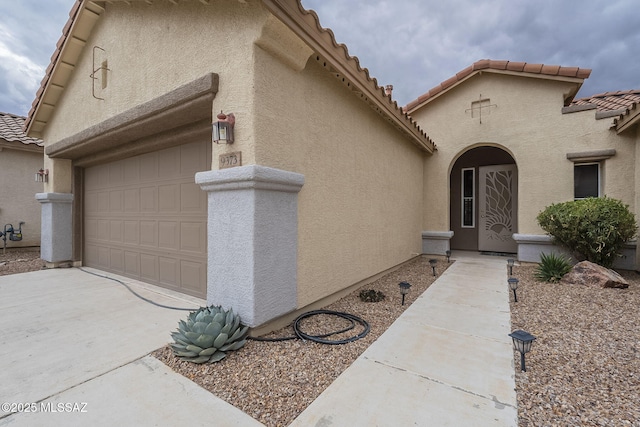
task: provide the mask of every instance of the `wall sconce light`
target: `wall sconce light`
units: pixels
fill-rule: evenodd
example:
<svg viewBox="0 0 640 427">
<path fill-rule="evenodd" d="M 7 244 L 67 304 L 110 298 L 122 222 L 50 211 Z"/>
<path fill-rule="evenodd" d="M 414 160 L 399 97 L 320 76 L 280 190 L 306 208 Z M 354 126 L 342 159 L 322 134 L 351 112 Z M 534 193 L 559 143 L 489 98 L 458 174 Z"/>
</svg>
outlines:
<svg viewBox="0 0 640 427">
<path fill-rule="evenodd" d="M 235 121 L 235 117 L 233 113 L 226 115 L 222 112 L 216 116 L 218 120 L 212 124 L 213 130 L 213 134 L 212 136 L 213 142 L 217 143 L 232 144 L 234 140 L 234 132 L 233 132 Z"/>
<path fill-rule="evenodd" d="M 514 259 L 510 258 L 511 259 L 507 259 L 507 263 L 509 270 L 509 275 L 512 276 L 512 271 L 515 261 Z"/>
<path fill-rule="evenodd" d="M 508 280 L 509 288 L 513 291 L 514 297 L 514 302 L 518 302 L 517 299 L 516 290 L 518 287 L 519 280 L 517 278 L 509 277 Z"/>
<path fill-rule="evenodd" d="M 436 268 L 437 260 L 435 259 L 429 259 L 429 263 L 433 271 L 433 275 L 435 278 L 436 274 Z"/>
<path fill-rule="evenodd" d="M 451 262 L 450 261 L 451 254 L 451 250 L 447 250 L 446 249 L 445 254 L 447 258 L 447 263 Z"/>
<path fill-rule="evenodd" d="M 40 168 L 35 174 L 35 182 L 42 182 L 47 183 L 48 181 L 49 170 L 48 169 L 44 169 Z"/>
<path fill-rule="evenodd" d="M 407 282 L 400 282 L 399 284 L 401 295 L 402 293 L 402 305 L 406 304 L 405 303 L 405 295 L 408 293 L 409 289 L 411 286 L 412 285 Z"/>
<path fill-rule="evenodd" d="M 514 349 L 520 352 L 521 356 L 521 371 L 526 371 L 525 360 L 525 354 L 531 350 L 532 342 L 537 338 L 526 331 L 521 330 L 517 330 L 508 335 L 512 337 Z"/>
</svg>

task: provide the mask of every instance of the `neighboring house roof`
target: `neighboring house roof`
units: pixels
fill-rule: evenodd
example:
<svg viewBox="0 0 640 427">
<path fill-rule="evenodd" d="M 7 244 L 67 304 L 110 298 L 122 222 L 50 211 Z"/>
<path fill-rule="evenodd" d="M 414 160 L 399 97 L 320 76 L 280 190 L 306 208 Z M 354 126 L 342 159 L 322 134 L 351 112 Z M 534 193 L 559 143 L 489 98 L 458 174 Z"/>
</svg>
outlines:
<svg viewBox="0 0 640 427">
<path fill-rule="evenodd" d="M 611 128 L 615 128 L 617 133 L 620 133 L 639 123 L 640 123 L 640 90 L 629 90 L 625 91 L 606 92 L 587 97 L 581 98 L 573 101 L 570 106 L 563 109 L 563 113 L 569 113 L 588 110 L 596 110 L 595 117 L 597 119 L 614 118 Z"/>
<path fill-rule="evenodd" d="M 36 138 L 29 137 L 24 133 L 23 128 L 25 120 L 25 117 L 0 112 L 0 147 L 7 147 L 32 151 L 42 151 L 43 141 Z"/>
<path fill-rule="evenodd" d="M 640 103 L 640 90 L 631 90 L 625 91 L 607 92 L 574 100 L 571 104 L 571 106 L 594 105 L 598 112 L 602 112 L 615 111 L 621 113 L 634 106 L 634 104 Z"/>
<path fill-rule="evenodd" d="M 409 138 L 424 151 L 432 152 L 436 149 L 434 143 L 418 125 L 385 91 L 384 87 L 379 86 L 375 78 L 370 77 L 368 69 L 361 67 L 358 58 L 350 55 L 346 46 L 336 42 L 333 32 L 322 27 L 316 13 L 303 7 L 300 0 L 262 0 L 265 7 L 287 26 L 319 55 L 329 67 L 325 67 L 340 80 L 352 91 Z M 41 136 L 63 90 L 71 77 L 73 70 L 92 31 L 104 9 L 97 2 L 85 0 L 76 0 L 58 43 L 25 123 L 25 131 L 30 135 Z M 128 3 L 132 0 L 112 0 L 108 3 L 119 1 Z M 209 4 L 208 0 L 200 0 L 205 4 Z"/>
<path fill-rule="evenodd" d="M 502 60 L 496 60 L 484 59 L 476 62 L 438 85 L 405 106 L 405 111 L 410 113 L 475 75 L 484 72 L 515 75 L 529 77 L 568 81 L 576 83 L 576 88 L 565 96 L 565 105 L 569 105 L 578 91 L 584 79 L 590 77 L 591 69 L 575 67 L 566 67 L 554 65 L 535 64 Z"/>
</svg>

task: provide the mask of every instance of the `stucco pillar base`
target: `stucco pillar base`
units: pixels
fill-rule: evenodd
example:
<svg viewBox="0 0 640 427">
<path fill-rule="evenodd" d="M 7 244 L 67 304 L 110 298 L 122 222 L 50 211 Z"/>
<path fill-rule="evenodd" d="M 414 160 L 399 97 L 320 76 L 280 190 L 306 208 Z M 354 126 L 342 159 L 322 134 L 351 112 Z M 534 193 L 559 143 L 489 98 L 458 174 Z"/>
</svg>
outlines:
<svg viewBox="0 0 640 427">
<path fill-rule="evenodd" d="M 67 193 L 37 193 L 36 198 L 41 204 L 41 258 L 48 263 L 58 263 L 72 260 L 73 248 L 72 213 L 73 194 Z"/>
<path fill-rule="evenodd" d="M 513 234 L 513 238 L 518 245 L 518 261 L 527 262 L 539 263 L 541 254 L 547 254 L 552 253 L 561 254 L 574 262 L 578 262 L 573 257 L 571 253 L 562 247 L 555 245 L 551 236 L 545 235 L 523 234 Z M 636 269 L 636 250 L 637 242 L 633 240 L 624 245 L 621 255 L 613 264 L 613 268 L 631 270 Z"/>
<path fill-rule="evenodd" d="M 426 254 L 445 255 L 445 252 L 450 249 L 450 241 L 454 234 L 454 231 L 422 231 L 422 253 Z"/>
<path fill-rule="evenodd" d="M 297 197 L 304 183 L 304 175 L 257 165 L 251 165 L 234 168 L 196 173 L 196 181 L 208 194 L 208 264 L 207 303 L 231 308 L 240 315 L 244 324 L 255 327 L 296 309 L 297 305 Z"/>
</svg>

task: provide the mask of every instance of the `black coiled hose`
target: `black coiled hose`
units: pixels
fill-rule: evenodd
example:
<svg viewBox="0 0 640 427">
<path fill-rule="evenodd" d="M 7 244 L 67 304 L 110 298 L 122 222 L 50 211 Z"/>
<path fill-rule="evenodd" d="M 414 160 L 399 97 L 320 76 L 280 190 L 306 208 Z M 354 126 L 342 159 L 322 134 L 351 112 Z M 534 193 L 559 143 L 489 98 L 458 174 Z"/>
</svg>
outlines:
<svg viewBox="0 0 640 427">
<path fill-rule="evenodd" d="M 365 337 L 370 332 L 370 325 L 364 319 L 349 313 L 326 310 L 314 310 L 302 314 L 295 319 L 292 325 L 295 335 L 286 337 L 274 338 L 248 337 L 249 339 L 257 341 L 276 342 L 297 339 L 308 340 L 314 342 L 331 345 L 337 345 L 349 343 Z M 350 326 L 338 331 L 335 331 L 320 335 L 311 335 L 302 331 L 300 326 L 302 320 L 315 315 L 331 315 L 345 319 L 350 322 Z M 363 325 L 363 330 L 358 334 L 348 338 L 337 340 L 327 339 L 328 337 L 346 332 L 355 328 L 356 323 Z"/>
</svg>

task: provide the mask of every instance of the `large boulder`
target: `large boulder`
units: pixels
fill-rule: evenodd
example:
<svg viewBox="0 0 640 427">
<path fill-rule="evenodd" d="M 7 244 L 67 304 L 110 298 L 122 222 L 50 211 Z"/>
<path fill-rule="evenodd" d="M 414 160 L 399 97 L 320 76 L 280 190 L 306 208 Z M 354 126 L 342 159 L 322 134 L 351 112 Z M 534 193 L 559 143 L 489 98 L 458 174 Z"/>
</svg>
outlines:
<svg viewBox="0 0 640 427">
<path fill-rule="evenodd" d="M 588 261 L 582 261 L 574 266 L 571 271 L 564 276 L 561 281 L 563 283 L 576 284 L 592 286 L 598 286 L 604 288 L 628 288 L 629 284 L 625 279 L 616 272 L 612 270 Z"/>
</svg>

